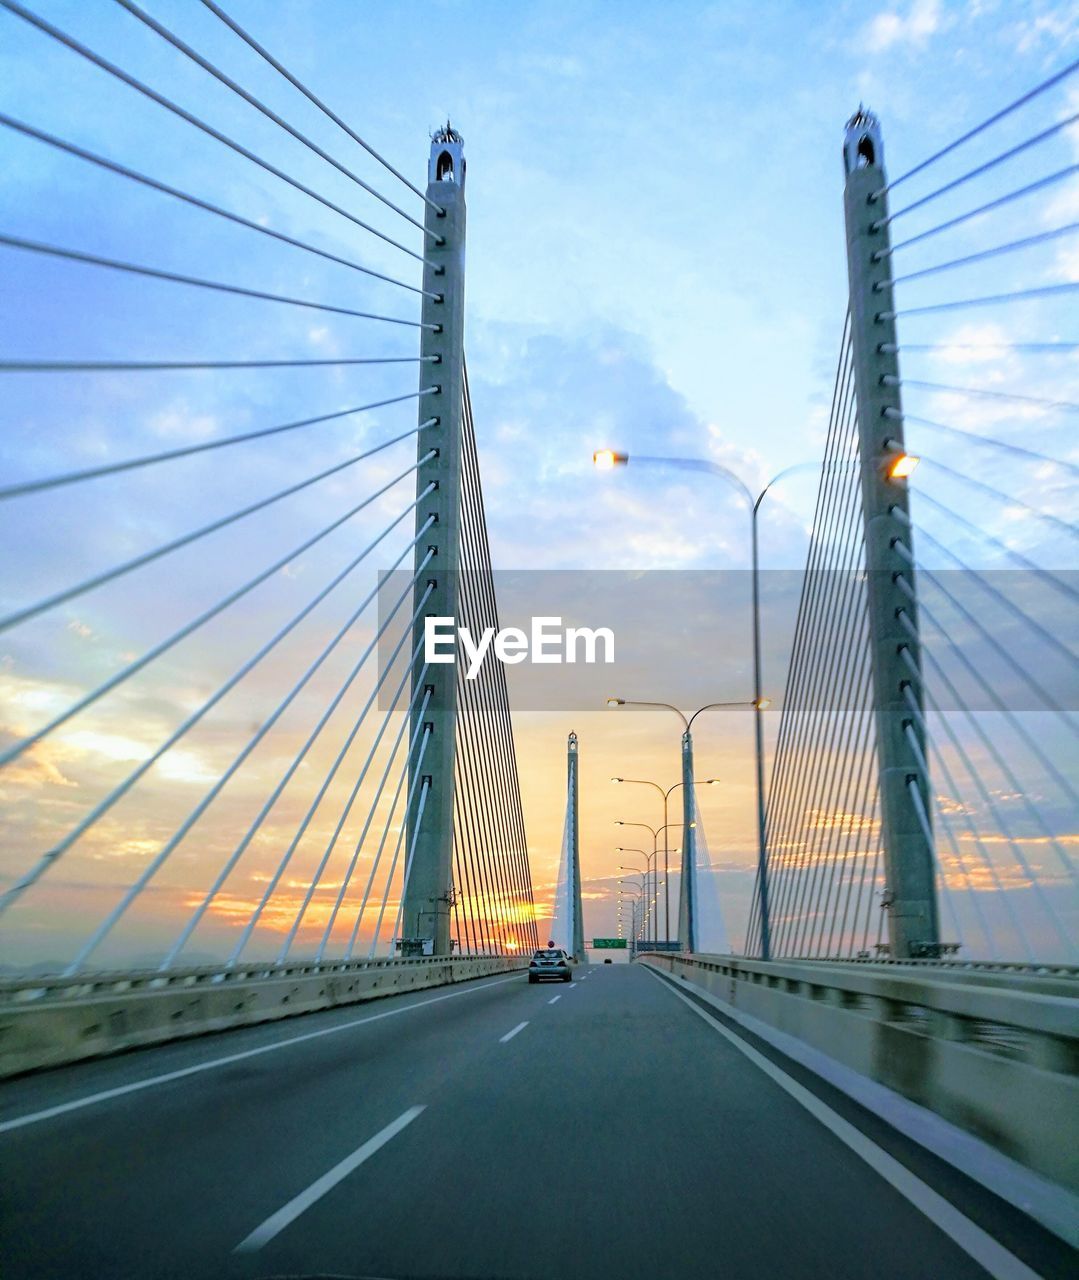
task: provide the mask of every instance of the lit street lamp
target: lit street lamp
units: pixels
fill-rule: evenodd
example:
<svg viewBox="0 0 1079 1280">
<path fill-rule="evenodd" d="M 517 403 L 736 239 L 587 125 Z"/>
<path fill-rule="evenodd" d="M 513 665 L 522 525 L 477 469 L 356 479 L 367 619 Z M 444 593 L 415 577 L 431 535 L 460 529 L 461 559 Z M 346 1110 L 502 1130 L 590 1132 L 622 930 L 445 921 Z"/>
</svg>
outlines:
<svg viewBox="0 0 1079 1280">
<path fill-rule="evenodd" d="M 692 951 L 696 950 L 696 905 L 694 901 L 695 833 L 695 801 L 691 728 L 697 716 L 709 709 L 753 706 L 759 711 L 768 704 L 768 700 L 725 702 L 710 703 L 698 708 L 689 718 L 677 707 L 669 703 L 608 697 L 607 705 L 612 707 L 629 706 L 657 707 L 673 711 L 683 723 L 682 750 L 683 821 L 684 835 L 680 899 L 681 907 L 678 932 L 683 950 Z M 714 778 L 710 783 L 720 781 Z"/>
<path fill-rule="evenodd" d="M 631 896 L 631 927 L 630 934 L 631 938 L 636 939 L 638 931 L 638 918 L 637 909 L 639 905 L 643 905 L 644 889 L 634 884 L 629 884 L 622 879 L 618 880 L 620 904 L 623 896 Z"/>
<path fill-rule="evenodd" d="M 770 923 L 766 855 L 766 820 L 764 790 L 763 728 L 761 713 L 770 703 L 762 694 L 762 667 L 760 621 L 760 585 L 758 515 L 763 498 L 778 481 L 796 471 L 820 467 L 816 462 L 802 462 L 783 469 L 770 479 L 756 496 L 736 473 L 721 464 L 705 459 L 654 457 L 638 457 L 639 462 L 703 471 L 728 481 L 748 504 L 751 526 L 753 667 L 754 683 L 752 704 L 755 708 L 755 745 L 758 843 L 758 879 L 761 908 L 761 959 L 770 959 Z M 600 450 L 593 454 L 593 461 L 597 468 L 607 470 L 630 463 L 629 455 L 611 450 Z M 904 455 L 898 455 L 889 474 L 894 478 L 911 471 L 902 472 Z"/>
<path fill-rule="evenodd" d="M 663 832 L 665 843 L 665 877 L 668 873 L 668 856 L 666 831 L 672 826 L 680 826 L 680 823 L 666 823 L 658 829 L 651 827 L 649 823 L 637 822 L 628 822 L 624 820 L 616 820 L 616 825 L 623 826 L 638 827 L 646 830 L 653 835 L 653 852 L 651 856 L 655 859 L 658 855 L 658 843 L 659 835 Z M 653 940 L 658 941 L 658 933 Z M 653 877 L 655 881 L 655 872 Z"/>
<path fill-rule="evenodd" d="M 921 460 L 918 456 L 906 453 L 904 449 L 894 441 L 889 439 L 885 443 L 885 447 L 890 453 L 890 460 L 887 467 L 887 479 L 892 480 L 908 480 Z"/>
<path fill-rule="evenodd" d="M 612 777 L 611 782 L 617 784 L 625 783 L 651 786 L 662 795 L 664 808 L 664 824 L 659 830 L 665 833 L 671 825 L 668 820 L 668 803 L 671 793 L 683 785 L 681 781 L 666 790 L 653 781 L 618 777 Z M 669 946 L 671 939 L 670 929 L 669 874 L 669 858 L 668 837 L 664 833 L 665 909 L 665 940 Z M 719 783 L 720 779 L 707 779 L 703 785 L 714 785 Z M 619 700 L 608 700 L 609 704 L 613 701 L 615 705 L 619 705 Z M 653 832 L 654 840 L 658 840 L 658 836 Z"/>
<path fill-rule="evenodd" d="M 655 948 L 658 944 L 656 937 L 656 930 L 654 924 L 651 933 L 651 942 L 649 938 L 648 925 L 654 911 L 658 916 L 658 888 L 663 886 L 661 881 L 657 886 L 651 899 L 642 903 L 644 914 L 642 934 L 645 946 Z"/>
<path fill-rule="evenodd" d="M 637 867 L 620 864 L 619 870 L 627 871 L 638 874 L 644 873 L 646 886 L 650 870 L 652 879 L 652 887 L 650 895 L 650 899 L 654 904 L 657 894 L 655 861 L 656 853 L 648 854 L 645 850 L 617 847 L 616 851 L 620 853 L 638 853 L 646 860 L 644 868 Z M 655 928 L 657 923 L 653 923 L 653 941 L 656 941 Z"/>
</svg>

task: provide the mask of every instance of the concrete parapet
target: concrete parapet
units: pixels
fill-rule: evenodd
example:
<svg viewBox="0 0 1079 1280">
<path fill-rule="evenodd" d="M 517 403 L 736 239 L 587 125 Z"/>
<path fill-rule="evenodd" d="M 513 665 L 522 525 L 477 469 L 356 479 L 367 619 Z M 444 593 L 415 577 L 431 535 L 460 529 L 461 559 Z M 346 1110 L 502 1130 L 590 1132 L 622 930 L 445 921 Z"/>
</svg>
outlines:
<svg viewBox="0 0 1079 1280">
<path fill-rule="evenodd" d="M 1079 984 L 1069 972 L 955 970 L 931 965 L 911 967 L 834 962 L 760 961 L 724 956 L 655 953 L 644 957 L 646 963 L 702 989 L 722 1003 L 806 1044 L 936 1114 L 1043 1177 L 1079 1192 Z"/>
<path fill-rule="evenodd" d="M 513 956 L 416 958 L 286 965 L 243 965 L 227 971 L 209 968 L 81 975 L 70 978 L 34 978 L 0 983 L 0 1078 L 135 1048 L 361 1002 L 392 995 L 523 969 L 528 961 Z"/>
</svg>

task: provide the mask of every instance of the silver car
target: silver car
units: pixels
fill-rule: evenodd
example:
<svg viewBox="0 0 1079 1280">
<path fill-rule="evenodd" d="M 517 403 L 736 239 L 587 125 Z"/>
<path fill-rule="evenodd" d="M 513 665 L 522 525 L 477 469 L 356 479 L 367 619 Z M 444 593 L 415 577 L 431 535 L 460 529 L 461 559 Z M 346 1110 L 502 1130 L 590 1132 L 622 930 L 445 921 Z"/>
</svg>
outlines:
<svg viewBox="0 0 1079 1280">
<path fill-rule="evenodd" d="M 536 949 L 529 966 L 528 977 L 529 983 L 536 983 L 545 979 L 559 980 L 569 982 L 573 979 L 570 958 L 565 950 L 554 948 Z"/>
</svg>

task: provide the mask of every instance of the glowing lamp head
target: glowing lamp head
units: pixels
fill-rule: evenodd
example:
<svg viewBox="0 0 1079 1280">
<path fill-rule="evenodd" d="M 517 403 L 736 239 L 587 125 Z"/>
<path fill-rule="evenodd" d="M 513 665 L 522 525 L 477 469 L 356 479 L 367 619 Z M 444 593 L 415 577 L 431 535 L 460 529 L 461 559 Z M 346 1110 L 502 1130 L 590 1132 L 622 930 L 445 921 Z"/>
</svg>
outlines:
<svg viewBox="0 0 1079 1280">
<path fill-rule="evenodd" d="M 613 470 L 616 466 L 628 464 L 629 454 L 608 449 L 602 449 L 593 452 L 593 464 L 600 470 Z"/>
<path fill-rule="evenodd" d="M 772 705 L 772 700 L 768 697 L 761 697 L 756 700 L 754 704 L 757 709 L 762 711 L 767 709 Z"/>
<path fill-rule="evenodd" d="M 608 697 L 605 704 L 609 707 L 625 706 L 625 700 L 617 697 Z"/>
<path fill-rule="evenodd" d="M 890 480 L 906 480 L 912 475 L 920 460 L 917 456 L 908 454 L 904 452 L 900 452 L 893 457 L 888 466 L 887 475 Z"/>
</svg>

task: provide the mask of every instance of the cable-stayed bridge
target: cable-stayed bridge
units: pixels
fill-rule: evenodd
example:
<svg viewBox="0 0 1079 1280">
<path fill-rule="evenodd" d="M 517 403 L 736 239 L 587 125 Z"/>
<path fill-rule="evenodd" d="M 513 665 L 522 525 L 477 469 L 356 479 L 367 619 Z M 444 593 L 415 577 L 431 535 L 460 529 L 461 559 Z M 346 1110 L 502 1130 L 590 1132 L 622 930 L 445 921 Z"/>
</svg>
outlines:
<svg viewBox="0 0 1079 1280">
<path fill-rule="evenodd" d="M 1074 63 L 890 180 L 880 123 L 860 108 L 842 136 L 849 293 L 805 571 L 781 688 L 764 679 L 756 520 L 764 498 L 719 464 L 700 464 L 747 502 L 753 521 L 753 607 L 757 881 L 746 919 L 734 919 L 712 865 L 724 835 L 705 832 L 692 736 L 697 713 L 681 709 L 680 780 L 669 786 L 626 920 L 636 964 L 588 963 L 581 737 L 568 733 L 565 788 L 548 799 L 564 826 L 551 932 L 576 962 L 568 986 L 532 987 L 523 972 L 541 943 L 505 667 L 487 660 L 474 679 L 427 649 L 429 618 L 498 631 L 499 617 L 465 354 L 466 169 L 463 138 L 449 122 L 433 135 L 424 185 L 213 0 L 197 6 L 229 41 L 227 62 L 130 0 L 117 7 L 203 88 L 206 106 L 192 107 L 34 7 L 0 0 L 0 20 L 45 70 L 100 84 L 121 141 L 126 113 L 154 112 L 161 150 L 132 162 L 121 145 L 53 126 L 32 97 L 0 111 L 12 173 L 25 181 L 0 230 L 7 294 L 19 300 L 0 361 L 12 449 L 0 493 L 6 532 L 1 780 L 7 835 L 0 900 L 6 974 L 0 989 L 5 1275 L 607 1275 L 1052 1276 L 1072 1273 L 1076 1235 L 1076 1012 L 1074 539 L 1075 281 L 1063 253 L 1079 225 L 1051 200 L 1079 171 L 1062 160 Z M 79 274 L 94 310 L 63 329 L 54 306 Z M 251 137 L 220 125 L 219 93 L 259 122 Z M 82 228 L 78 200 L 108 201 L 110 221 Z"/>
</svg>

